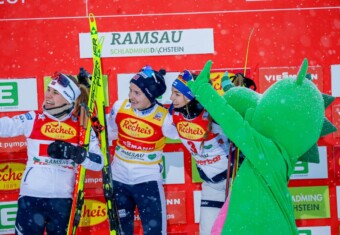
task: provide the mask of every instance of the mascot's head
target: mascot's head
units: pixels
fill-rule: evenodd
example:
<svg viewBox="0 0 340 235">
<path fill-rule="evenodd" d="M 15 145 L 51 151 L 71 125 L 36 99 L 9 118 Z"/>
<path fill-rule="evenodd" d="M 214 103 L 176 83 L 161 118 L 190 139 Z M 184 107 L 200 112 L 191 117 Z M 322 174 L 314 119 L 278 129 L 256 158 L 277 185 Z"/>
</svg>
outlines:
<svg viewBox="0 0 340 235">
<path fill-rule="evenodd" d="M 297 160 L 313 162 L 319 162 L 318 150 L 316 144 L 319 137 L 337 130 L 326 118 L 324 115 L 325 108 L 335 99 L 333 97 L 321 94 L 315 85 L 306 76 L 308 65 L 307 59 L 305 59 L 300 68 L 297 78 L 287 78 L 279 81 L 274 84 L 261 95 L 249 89 L 242 87 L 235 87 L 227 91 L 224 96 L 228 103 L 236 109 L 250 124 L 253 128 L 266 137 L 271 139 L 282 147 L 288 152 L 291 162 L 295 163 Z"/>
</svg>

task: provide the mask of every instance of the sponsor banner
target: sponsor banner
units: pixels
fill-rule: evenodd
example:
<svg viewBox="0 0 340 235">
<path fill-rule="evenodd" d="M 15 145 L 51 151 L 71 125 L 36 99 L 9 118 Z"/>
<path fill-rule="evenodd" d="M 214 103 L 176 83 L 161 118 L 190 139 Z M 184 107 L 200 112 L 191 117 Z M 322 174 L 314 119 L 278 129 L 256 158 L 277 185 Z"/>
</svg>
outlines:
<svg viewBox="0 0 340 235">
<path fill-rule="evenodd" d="M 90 189 L 96 189 L 101 190 L 96 194 L 100 193 L 103 193 L 102 186 L 103 181 L 102 176 L 102 171 L 94 171 L 88 170 L 87 172 L 86 170 L 85 187 L 85 188 Z"/>
<path fill-rule="evenodd" d="M 195 223 L 199 223 L 200 213 L 201 196 L 201 191 L 193 191 L 194 205 L 194 221 Z"/>
<path fill-rule="evenodd" d="M 106 203 L 103 202 L 98 200 L 92 199 L 85 199 L 84 201 L 84 205 L 83 205 L 81 217 L 79 225 L 80 227 L 84 227 L 95 226 L 100 224 L 105 221 L 107 221 L 107 210 Z"/>
<path fill-rule="evenodd" d="M 0 194 L 3 193 L 7 194 L 9 190 L 10 191 L 16 190 L 17 192 L 20 188 L 20 184 L 24 170 L 26 165 L 24 163 L 16 162 L 0 162 Z"/>
<path fill-rule="evenodd" d="M 340 146 L 334 146 L 333 148 L 334 164 L 334 172 L 335 176 L 334 177 L 338 179 L 340 179 Z"/>
<path fill-rule="evenodd" d="M 181 55 L 188 54 L 214 54 L 214 46 L 213 29 L 209 28 L 207 29 L 196 29 L 166 30 L 144 31 L 116 32 L 111 32 L 99 33 L 99 38 L 103 37 L 104 39 L 101 56 L 104 58 L 107 57 L 122 57 L 145 56 Z M 92 58 L 92 50 L 90 33 L 80 33 L 79 36 L 80 58 Z"/>
<path fill-rule="evenodd" d="M 330 218 L 330 209 L 329 190 L 328 186 L 317 186 L 313 187 L 295 187 L 289 188 L 291 195 L 293 203 L 294 209 L 294 215 L 296 219 L 309 219 L 326 218 Z"/>
<path fill-rule="evenodd" d="M 210 73 L 210 78 L 212 86 L 216 89 L 221 96 L 224 92 L 223 91 L 221 82 L 222 78 L 226 71 L 228 72 L 228 76 L 233 82 L 234 76 L 238 73 L 242 73 L 243 75 L 245 71 L 246 76 L 250 75 L 250 69 L 246 69 L 244 72 L 244 69 L 228 69 L 224 71 L 215 71 Z"/>
<path fill-rule="evenodd" d="M 333 125 L 335 125 L 337 129 L 337 131 L 333 133 L 334 137 L 336 138 L 340 138 L 340 104 L 333 104 L 332 107 L 332 121 Z"/>
<path fill-rule="evenodd" d="M 292 78 L 296 78 L 296 76 L 299 70 L 299 67 L 273 67 L 271 68 L 259 68 L 259 92 L 262 93 L 269 87 L 277 81 L 287 78 L 291 77 Z M 310 68 L 309 66 L 307 73 L 311 73 L 311 78 L 313 82 L 318 88 L 322 93 L 323 89 L 323 76 L 322 67 L 318 66 L 311 66 Z"/>
<path fill-rule="evenodd" d="M 340 97 L 340 65 L 331 65 L 331 85 L 332 83 L 331 90 L 331 95 L 335 97 Z"/>
<path fill-rule="evenodd" d="M 24 136 L 19 136 L 17 137 L 12 137 L 0 138 L 0 153 L 9 153 L 7 154 L 22 152 L 26 152 L 27 146 L 26 137 Z"/>
<path fill-rule="evenodd" d="M 37 87 L 37 82 L 35 78 L 27 78 L 23 79 L 0 79 L 0 112 L 7 112 L 22 111 L 37 110 L 38 106 Z"/>
<path fill-rule="evenodd" d="M 164 194 L 166 194 L 167 216 L 167 220 L 169 224 L 186 224 L 187 222 L 186 213 L 187 215 L 186 208 L 186 192 L 184 191 L 168 191 Z"/>
<path fill-rule="evenodd" d="M 164 184 L 184 184 L 185 182 L 184 160 L 184 153 L 182 152 L 164 152 L 163 162 L 164 164 L 163 179 L 164 177 Z"/>
<path fill-rule="evenodd" d="M 330 226 L 314 226 L 312 227 L 298 227 L 298 234 L 301 235 L 331 235 L 331 230 Z"/>
<path fill-rule="evenodd" d="M 6 202 L 0 202 L 0 234 L 14 234 L 15 222 L 17 211 L 18 210 L 17 201 L 10 201 Z"/>
<path fill-rule="evenodd" d="M 294 209 L 295 213 L 294 214 L 296 219 L 301 219 L 324 218 L 330 218 L 329 196 L 328 187 L 326 186 L 322 186 L 318 187 L 309 187 L 289 188 L 290 192 L 291 192 L 294 205 Z M 201 191 L 194 191 L 194 211 L 195 223 L 199 223 L 200 205 L 201 195 Z M 340 189 L 337 188 L 338 192 L 340 193 Z"/>
<path fill-rule="evenodd" d="M 322 147 L 318 147 L 320 160 L 320 164 L 319 162 L 318 164 L 305 162 L 298 161 L 295 166 L 293 175 L 289 178 L 292 179 L 327 179 L 328 177 L 328 167 L 327 154 L 327 150 L 326 146 L 320 146 Z"/>
</svg>

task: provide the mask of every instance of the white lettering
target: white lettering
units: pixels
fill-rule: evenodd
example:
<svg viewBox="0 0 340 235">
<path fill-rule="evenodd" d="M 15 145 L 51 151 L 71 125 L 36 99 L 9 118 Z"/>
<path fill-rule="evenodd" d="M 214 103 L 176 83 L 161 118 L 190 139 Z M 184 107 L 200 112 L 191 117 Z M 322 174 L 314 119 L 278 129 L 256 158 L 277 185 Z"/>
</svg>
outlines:
<svg viewBox="0 0 340 235">
<path fill-rule="evenodd" d="M 167 201 L 167 205 L 181 205 L 181 199 L 177 198 L 179 199 L 169 199 L 165 200 Z"/>
<path fill-rule="evenodd" d="M 281 80 L 287 78 L 296 78 L 296 74 L 290 74 L 287 72 L 282 72 L 282 74 L 276 74 L 268 75 L 264 75 L 265 80 L 269 82 L 273 82 Z M 311 80 L 318 80 L 318 74 L 311 74 Z"/>
<path fill-rule="evenodd" d="M 295 202 L 308 202 L 315 201 L 315 202 L 319 201 L 319 202 L 323 200 L 323 195 L 321 194 L 309 195 L 305 195 L 302 194 L 298 195 L 292 196 L 292 200 Z"/>
<path fill-rule="evenodd" d="M 6 2 L 10 4 L 15 4 L 19 2 L 19 0 L 9 0 L 3 1 L 5 0 L 0 0 L 0 4 L 5 4 Z M 25 2 L 25 0 L 21 0 L 21 3 L 24 4 Z"/>
<path fill-rule="evenodd" d="M 4 143 L 4 148 L 12 148 L 17 147 L 21 148 L 22 147 L 27 146 L 27 143 L 25 142 L 8 142 Z M 1 145 L 0 147 L 2 147 L 2 143 Z"/>
</svg>

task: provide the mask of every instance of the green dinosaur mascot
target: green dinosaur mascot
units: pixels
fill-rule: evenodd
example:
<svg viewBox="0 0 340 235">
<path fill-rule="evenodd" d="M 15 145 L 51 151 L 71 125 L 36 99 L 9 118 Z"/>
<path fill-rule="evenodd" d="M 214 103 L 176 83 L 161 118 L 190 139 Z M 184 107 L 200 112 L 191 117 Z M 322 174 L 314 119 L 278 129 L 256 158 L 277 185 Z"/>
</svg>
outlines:
<svg viewBox="0 0 340 235">
<path fill-rule="evenodd" d="M 187 84 L 197 99 L 208 111 L 216 122 L 220 125 L 227 136 L 242 151 L 246 158 L 243 162 L 234 181 L 227 214 L 221 234 L 240 235 L 251 234 L 268 235 L 272 234 L 279 235 L 293 235 L 298 234 L 295 222 L 292 199 L 288 187 L 288 182 L 297 161 L 319 162 L 317 151 L 317 142 L 320 136 L 333 132 L 337 129 L 326 119 L 324 114 L 325 108 L 334 100 L 332 96 L 322 95 L 316 87 L 306 76 L 308 65 L 307 58 L 302 63 L 296 79 L 289 78 L 278 81 L 265 91 L 263 95 L 243 87 L 233 87 L 221 97 L 209 83 L 210 71 L 212 62 L 208 61 L 196 80 Z"/>
</svg>

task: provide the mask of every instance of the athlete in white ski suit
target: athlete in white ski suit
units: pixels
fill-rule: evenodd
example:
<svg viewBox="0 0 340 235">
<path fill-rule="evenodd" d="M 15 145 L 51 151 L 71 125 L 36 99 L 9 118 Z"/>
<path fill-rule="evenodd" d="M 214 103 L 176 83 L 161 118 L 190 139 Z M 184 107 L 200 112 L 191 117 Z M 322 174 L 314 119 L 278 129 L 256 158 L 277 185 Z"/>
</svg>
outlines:
<svg viewBox="0 0 340 235">
<path fill-rule="evenodd" d="M 71 207 L 77 164 L 71 159 L 67 159 L 70 156 L 64 156 L 65 159 L 54 159 L 48 155 L 48 146 L 56 140 L 62 140 L 75 146 L 79 144 L 79 131 L 80 129 L 78 117 L 71 115 L 74 108 L 74 103 L 81 92 L 77 85 L 66 75 L 60 73 L 57 78 L 51 81 L 45 94 L 45 100 L 42 112 L 32 111 L 12 117 L 6 117 L 0 118 L 0 137 L 11 137 L 25 135 L 27 142 L 27 160 L 26 167 L 21 180 L 15 231 L 16 234 L 32 235 L 42 235 L 45 229 L 48 234 L 66 234 L 67 225 Z M 91 135 L 89 149 L 89 153 L 81 159 L 81 165 L 87 169 L 98 171 L 102 169 L 103 165 L 102 155 L 94 131 Z"/>
</svg>

